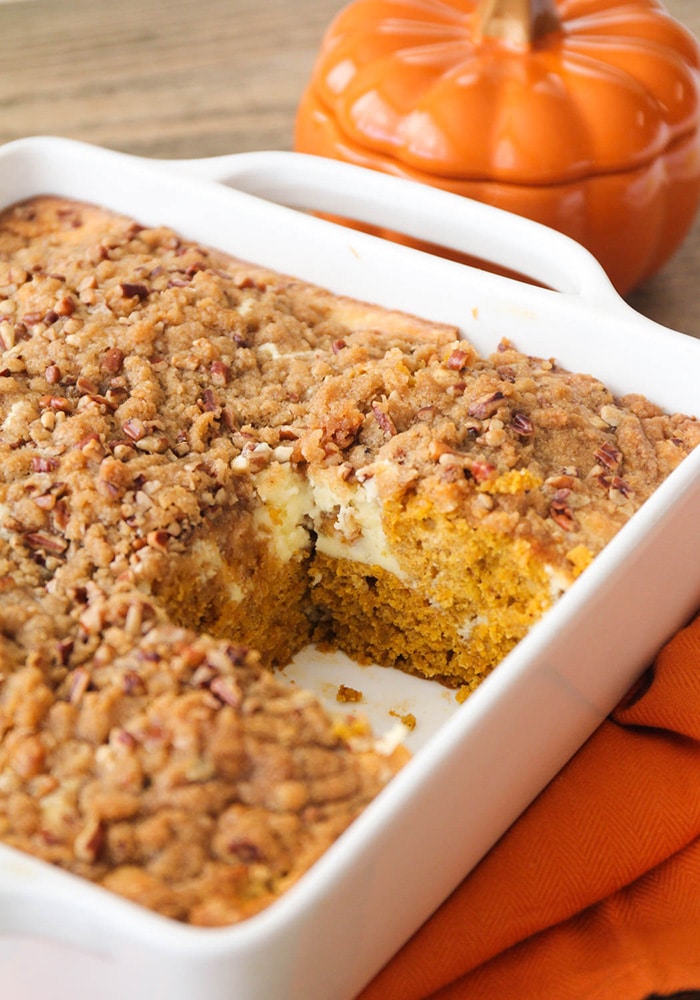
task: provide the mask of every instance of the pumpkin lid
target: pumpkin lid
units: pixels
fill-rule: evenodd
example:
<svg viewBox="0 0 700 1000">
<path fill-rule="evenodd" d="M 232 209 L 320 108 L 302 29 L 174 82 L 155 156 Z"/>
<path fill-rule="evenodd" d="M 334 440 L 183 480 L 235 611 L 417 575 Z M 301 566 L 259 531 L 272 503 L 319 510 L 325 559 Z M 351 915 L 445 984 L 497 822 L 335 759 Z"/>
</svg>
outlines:
<svg viewBox="0 0 700 1000">
<path fill-rule="evenodd" d="M 362 0 L 355 0 L 338 15 L 326 33 L 309 88 L 321 113 L 330 118 L 347 146 L 358 151 L 357 160 L 396 161 L 412 170 L 444 177 L 526 184 L 564 183 L 592 175 L 630 170 L 650 161 L 698 127 L 700 100 L 700 55 L 695 38 L 654 0 Z"/>
</svg>

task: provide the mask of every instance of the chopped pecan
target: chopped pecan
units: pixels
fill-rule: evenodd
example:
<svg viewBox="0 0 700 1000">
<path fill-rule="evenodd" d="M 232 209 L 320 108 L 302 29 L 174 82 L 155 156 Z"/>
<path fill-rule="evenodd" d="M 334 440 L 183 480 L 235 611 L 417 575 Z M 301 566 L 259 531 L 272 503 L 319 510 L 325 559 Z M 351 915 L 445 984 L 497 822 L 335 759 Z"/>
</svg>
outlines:
<svg viewBox="0 0 700 1000">
<path fill-rule="evenodd" d="M 428 448 L 428 453 L 430 458 L 435 461 L 440 461 L 445 455 L 450 456 L 455 456 L 456 459 L 461 455 L 457 450 L 448 445 L 444 442 L 438 439 L 434 439 L 430 441 Z"/>
<path fill-rule="evenodd" d="M 373 415 L 377 423 L 383 432 L 390 436 L 394 436 L 397 431 L 394 423 L 390 416 L 382 408 L 380 404 L 374 401 L 371 406 Z"/>
<path fill-rule="evenodd" d="M 245 864 L 257 863 L 263 861 L 265 856 L 259 846 L 250 840 L 238 839 L 227 842 L 227 852 L 237 857 Z"/>
<path fill-rule="evenodd" d="M 129 441 L 122 439 L 110 442 L 109 446 L 115 458 L 122 462 L 127 461 L 134 456 L 135 452 L 133 441 Z"/>
<path fill-rule="evenodd" d="M 594 453 L 594 457 L 599 464 L 610 470 L 614 470 L 618 468 L 622 460 L 622 453 L 617 447 L 610 442 L 604 442 Z"/>
<path fill-rule="evenodd" d="M 468 470 L 474 480 L 478 483 L 482 483 L 487 481 L 493 477 L 496 470 L 495 466 L 485 461 L 474 461 L 468 466 Z"/>
<path fill-rule="evenodd" d="M 143 421 L 139 418 L 129 418 L 122 426 L 122 431 L 133 441 L 140 441 L 146 434 L 146 430 Z"/>
<path fill-rule="evenodd" d="M 56 498 L 54 494 L 50 492 L 34 497 L 34 503 L 41 509 L 49 511 L 54 509 L 56 502 Z"/>
<path fill-rule="evenodd" d="M 68 525 L 70 517 L 69 508 L 65 500 L 59 500 L 56 504 L 53 513 L 54 526 L 60 530 L 64 530 Z"/>
<path fill-rule="evenodd" d="M 472 356 L 470 352 L 463 349 L 454 349 L 445 363 L 447 368 L 454 370 L 460 371 L 469 365 L 470 360 Z"/>
<path fill-rule="evenodd" d="M 148 533 L 147 538 L 147 544 L 151 547 L 166 553 L 170 537 L 169 533 L 163 529 L 157 529 Z"/>
<path fill-rule="evenodd" d="M 71 704 L 78 704 L 81 700 L 90 683 L 90 676 L 87 670 L 82 667 L 76 667 L 69 676 L 68 687 L 68 698 Z"/>
<path fill-rule="evenodd" d="M 197 402 L 200 408 L 203 412 L 216 412 L 219 408 L 219 404 L 216 395 L 212 389 L 209 388 L 205 389 L 201 399 Z"/>
<path fill-rule="evenodd" d="M 138 695 L 146 693 L 146 687 L 142 678 L 135 670 L 128 669 L 121 676 L 122 685 L 124 692 L 129 695 Z M 122 729 L 121 731 L 124 735 L 128 735 Z"/>
<path fill-rule="evenodd" d="M 67 665 L 74 647 L 74 641 L 71 639 L 65 639 L 57 642 L 57 650 L 59 659 L 62 665 Z"/>
<path fill-rule="evenodd" d="M 102 368 L 108 373 L 112 375 L 118 374 L 121 370 L 124 358 L 124 353 L 119 347 L 112 347 L 106 351 L 102 358 Z"/>
<path fill-rule="evenodd" d="M 75 312 L 77 306 L 75 301 L 71 295 L 66 295 L 55 305 L 54 310 L 57 315 L 65 317 L 70 316 Z"/>
<path fill-rule="evenodd" d="M 504 393 L 497 389 L 496 391 L 482 395 L 475 400 L 469 405 L 468 410 L 469 415 L 482 419 L 491 416 L 495 413 L 504 397 Z"/>
<path fill-rule="evenodd" d="M 622 411 L 617 407 L 610 404 L 605 404 L 600 410 L 600 416 L 606 424 L 612 427 L 618 427 L 621 421 L 623 416 Z"/>
<path fill-rule="evenodd" d="M 436 407 L 432 405 L 426 405 L 417 410 L 415 415 L 416 419 L 422 422 L 427 422 L 433 419 L 438 412 Z"/>
<path fill-rule="evenodd" d="M 42 532 L 30 532 L 24 535 L 24 539 L 27 545 L 33 549 L 40 549 L 49 553 L 60 554 L 64 553 L 68 546 L 67 542 L 63 537 Z"/>
<path fill-rule="evenodd" d="M 137 298 L 141 301 L 145 300 L 149 294 L 149 289 L 144 285 L 139 283 L 123 282 L 119 284 L 124 298 Z"/>
<path fill-rule="evenodd" d="M 279 439 L 282 441 L 297 441 L 299 436 L 299 431 L 292 427 L 283 426 L 279 430 Z"/>
<path fill-rule="evenodd" d="M 610 499 L 617 504 L 622 504 L 632 495 L 633 491 L 629 484 L 619 476 L 615 475 L 609 479 L 609 495 Z"/>
<path fill-rule="evenodd" d="M 49 409 L 54 411 L 69 412 L 72 410 L 72 404 L 70 400 L 64 397 L 49 395 L 41 397 L 38 402 L 39 407 L 42 409 Z"/>
<path fill-rule="evenodd" d="M 91 863 L 95 861 L 105 841 L 105 824 L 101 818 L 93 818 L 87 822 L 84 828 L 76 837 L 74 843 L 74 849 L 77 858 L 85 862 Z"/>
<path fill-rule="evenodd" d="M 27 327 L 35 325 L 43 321 L 44 319 L 44 313 L 35 311 L 25 313 L 22 317 L 22 323 Z"/>
<path fill-rule="evenodd" d="M 168 450 L 169 442 L 165 436 L 159 435 L 148 435 L 135 441 L 138 450 L 151 454 L 161 454 Z"/>
<path fill-rule="evenodd" d="M 223 386 L 227 385 L 230 379 L 230 367 L 220 360 L 216 360 L 211 363 L 210 369 L 213 383 L 218 386 Z"/>
<path fill-rule="evenodd" d="M 562 474 L 550 477 L 545 480 L 545 485 L 549 486 L 557 490 L 571 490 L 576 484 L 576 477 L 563 473 Z"/>
<path fill-rule="evenodd" d="M 577 524 L 573 515 L 568 499 L 571 491 L 568 489 L 558 489 L 550 502 L 550 516 L 564 531 L 569 532 L 577 529 Z"/>
<path fill-rule="evenodd" d="M 76 446 L 79 450 L 84 451 L 87 449 L 91 450 L 95 456 L 100 456 L 104 454 L 101 444 L 101 440 L 99 434 L 93 431 L 88 434 L 77 442 Z M 99 446 L 96 449 L 95 445 Z"/>
<path fill-rule="evenodd" d="M 88 398 L 97 404 L 104 407 L 111 412 L 114 412 L 117 408 L 120 402 L 110 397 L 110 395 L 92 394 L 87 394 L 85 398 Z"/>
<path fill-rule="evenodd" d="M 519 437 L 531 437 L 534 433 L 534 424 L 529 416 L 521 412 L 514 412 L 511 419 L 511 427 Z"/>
<path fill-rule="evenodd" d="M 32 458 L 31 465 L 32 471 L 36 472 L 47 473 L 55 470 L 59 464 L 58 460 L 54 458 L 41 456 L 36 456 Z"/>
<path fill-rule="evenodd" d="M 233 707 L 238 707 L 242 701 L 242 694 L 240 688 L 232 678 L 225 678 L 217 675 L 209 684 L 209 690 L 218 698 L 223 702 Z"/>
<path fill-rule="evenodd" d="M 80 375 L 76 382 L 76 388 L 78 392 L 84 395 L 94 395 L 99 392 L 99 388 L 92 380 Z"/>
</svg>

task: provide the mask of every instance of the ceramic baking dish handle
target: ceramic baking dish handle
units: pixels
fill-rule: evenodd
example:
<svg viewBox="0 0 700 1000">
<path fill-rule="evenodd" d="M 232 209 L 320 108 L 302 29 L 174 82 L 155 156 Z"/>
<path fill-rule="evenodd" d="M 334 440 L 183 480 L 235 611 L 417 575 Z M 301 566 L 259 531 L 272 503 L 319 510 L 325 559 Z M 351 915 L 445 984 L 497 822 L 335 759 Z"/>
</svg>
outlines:
<svg viewBox="0 0 700 1000">
<path fill-rule="evenodd" d="M 298 209 L 326 213 L 369 224 L 452 250 L 522 276 L 555 290 L 610 304 L 622 302 L 600 264 L 587 250 L 573 240 L 549 228 L 494 207 L 422 184 L 321 157 L 281 151 L 262 151 L 194 160 L 158 161 L 159 165 L 235 187 L 242 191 Z"/>
</svg>

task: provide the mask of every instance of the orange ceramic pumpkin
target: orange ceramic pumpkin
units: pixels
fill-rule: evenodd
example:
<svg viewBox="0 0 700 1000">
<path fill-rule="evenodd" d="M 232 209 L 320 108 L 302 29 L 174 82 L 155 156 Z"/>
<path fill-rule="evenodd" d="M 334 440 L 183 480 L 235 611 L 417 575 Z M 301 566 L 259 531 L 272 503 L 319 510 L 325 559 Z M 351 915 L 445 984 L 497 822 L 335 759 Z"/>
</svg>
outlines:
<svg viewBox="0 0 700 1000">
<path fill-rule="evenodd" d="M 700 193 L 700 53 L 695 38 L 654 0 L 355 0 L 342 10 L 328 29 L 309 84 L 298 109 L 295 140 L 297 150 L 345 160 L 428 183 L 499 206 L 544 223 L 578 240 L 598 258 L 621 293 L 655 272 L 681 243 L 694 219 Z"/>
</svg>

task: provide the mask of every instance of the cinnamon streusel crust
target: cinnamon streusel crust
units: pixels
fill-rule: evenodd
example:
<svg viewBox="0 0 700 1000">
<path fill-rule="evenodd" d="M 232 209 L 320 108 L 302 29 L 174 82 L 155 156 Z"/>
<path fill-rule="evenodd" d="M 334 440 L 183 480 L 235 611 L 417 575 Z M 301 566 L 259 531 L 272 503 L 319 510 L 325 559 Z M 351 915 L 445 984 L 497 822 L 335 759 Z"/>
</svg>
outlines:
<svg viewBox="0 0 700 1000">
<path fill-rule="evenodd" d="M 451 328 L 357 303 L 188 242 L 167 228 L 151 229 L 93 206 L 43 196 L 5 211 L 0 223 L 0 839 L 176 919 L 206 925 L 237 922 L 275 899 L 337 837 L 401 766 L 406 754 L 378 744 L 358 719 L 330 719 L 308 693 L 290 689 L 271 673 L 311 640 L 469 690 L 486 675 L 700 439 L 697 421 L 665 413 L 638 395 L 618 399 L 592 376 L 565 372 L 552 360 L 527 357 L 508 342 L 484 359 Z"/>
</svg>

